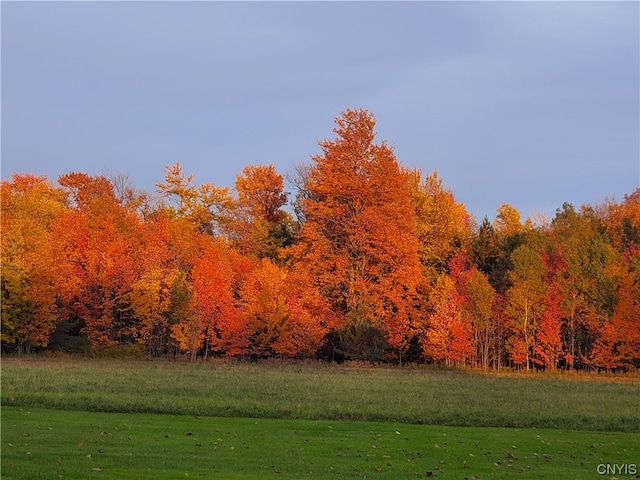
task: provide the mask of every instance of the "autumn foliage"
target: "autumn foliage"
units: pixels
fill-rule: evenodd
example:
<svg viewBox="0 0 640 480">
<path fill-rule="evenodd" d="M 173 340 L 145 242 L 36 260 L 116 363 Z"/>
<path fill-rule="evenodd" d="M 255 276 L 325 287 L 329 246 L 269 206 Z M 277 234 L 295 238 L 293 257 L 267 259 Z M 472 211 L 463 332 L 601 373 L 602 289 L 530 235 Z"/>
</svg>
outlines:
<svg viewBox="0 0 640 480">
<path fill-rule="evenodd" d="M 192 359 L 216 356 L 315 358 L 342 360 L 430 362 L 480 368 L 625 370 L 640 367 L 640 191 L 596 205 L 563 205 L 550 222 L 536 224 L 506 203 L 497 208 L 496 218 L 477 224 L 435 171 L 426 175 L 401 164 L 390 145 L 376 139 L 374 115 L 365 110 L 347 110 L 335 119 L 335 139 L 319 141 L 321 152 L 291 178 L 295 196 L 286 191 L 285 177 L 272 165 L 248 165 L 238 173 L 234 188 L 199 183 L 178 164 L 167 166 L 155 194 L 135 190 L 123 174 L 109 178 L 71 171 L 55 181 L 24 173 L 2 183 L 2 352 L 26 353 L 45 349 L 75 351 L 100 350 L 136 344 L 150 356 L 179 355 Z"/>
</svg>

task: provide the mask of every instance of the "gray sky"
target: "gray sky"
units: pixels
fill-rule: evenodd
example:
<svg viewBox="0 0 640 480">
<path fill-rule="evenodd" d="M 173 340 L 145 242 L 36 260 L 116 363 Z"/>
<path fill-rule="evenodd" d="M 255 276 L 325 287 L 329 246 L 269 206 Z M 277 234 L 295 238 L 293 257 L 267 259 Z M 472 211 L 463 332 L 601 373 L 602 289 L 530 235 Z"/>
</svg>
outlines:
<svg viewBox="0 0 640 480">
<path fill-rule="evenodd" d="M 68 171 L 129 173 L 138 187 L 150 191 L 163 179 L 163 165 L 178 162 L 200 182 L 231 186 L 243 165 L 273 162 L 283 173 L 319 152 L 317 140 L 334 138 L 333 118 L 347 108 L 365 107 L 376 114 L 378 138 L 394 145 L 398 159 L 406 165 L 440 173 L 445 183 L 478 219 L 495 217 L 495 209 L 504 202 L 514 205 L 526 216 L 537 210 L 552 216 L 565 200 L 578 205 L 612 196 L 619 199 L 640 185 L 640 10 L 638 2 L 354 2 L 283 3 L 171 2 L 1 2 L 2 78 L 2 179 L 9 179 L 14 172 L 45 174 L 54 180 Z"/>
</svg>

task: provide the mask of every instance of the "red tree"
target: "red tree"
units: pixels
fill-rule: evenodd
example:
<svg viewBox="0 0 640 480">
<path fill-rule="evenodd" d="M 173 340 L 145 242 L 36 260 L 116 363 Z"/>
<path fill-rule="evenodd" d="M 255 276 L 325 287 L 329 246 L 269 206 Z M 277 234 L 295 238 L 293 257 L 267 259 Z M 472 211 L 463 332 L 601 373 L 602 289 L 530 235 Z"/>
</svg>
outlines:
<svg viewBox="0 0 640 480">
<path fill-rule="evenodd" d="M 561 303 L 562 299 L 560 289 L 557 283 L 549 286 L 542 301 L 543 305 L 543 311 L 535 335 L 534 349 L 532 360 L 536 364 L 552 370 L 557 368 L 560 359 L 562 355 L 562 345 L 561 330 L 563 323 Z"/>
</svg>

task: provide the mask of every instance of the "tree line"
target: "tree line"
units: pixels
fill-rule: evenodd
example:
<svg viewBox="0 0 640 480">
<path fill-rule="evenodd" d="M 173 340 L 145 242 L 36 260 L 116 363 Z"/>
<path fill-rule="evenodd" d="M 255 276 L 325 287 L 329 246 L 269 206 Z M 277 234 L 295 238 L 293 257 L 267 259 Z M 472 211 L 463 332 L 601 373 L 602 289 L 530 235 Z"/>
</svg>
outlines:
<svg viewBox="0 0 640 480">
<path fill-rule="evenodd" d="M 362 110 L 347 110 L 335 118 L 335 139 L 318 142 L 322 152 L 289 175 L 296 195 L 285 192 L 285 177 L 272 165 L 249 165 L 238 174 L 233 188 L 197 182 L 177 164 L 165 166 L 164 181 L 157 184 L 156 195 L 136 189 L 128 175 L 96 176 L 73 172 L 58 177 L 57 184 L 45 177 L 22 173 L 2 182 L 2 350 L 6 353 L 27 353 L 46 349 L 85 352 L 135 344 L 150 356 L 185 355 L 191 358 L 215 356 L 279 357 L 402 362 L 426 362 L 483 368 L 627 370 L 640 367 L 640 188 L 618 200 L 576 207 L 565 202 L 552 219 L 532 222 L 507 203 L 499 206 L 495 219 L 477 223 L 435 172 L 426 174 L 401 164 L 386 141 L 376 142 L 374 114 Z"/>
</svg>

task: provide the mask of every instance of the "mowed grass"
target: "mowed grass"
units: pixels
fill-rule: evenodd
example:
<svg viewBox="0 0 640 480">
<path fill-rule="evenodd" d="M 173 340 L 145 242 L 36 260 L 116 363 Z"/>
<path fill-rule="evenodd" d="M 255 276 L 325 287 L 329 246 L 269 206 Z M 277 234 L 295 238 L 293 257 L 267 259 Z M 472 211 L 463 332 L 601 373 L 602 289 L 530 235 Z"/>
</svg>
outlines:
<svg viewBox="0 0 640 480">
<path fill-rule="evenodd" d="M 2 359 L 2 406 L 107 412 L 152 413 L 201 416 L 323 420 L 374 421 L 438 425 L 480 427 L 551 428 L 598 431 L 640 432 L 640 380 L 637 376 L 605 377 L 578 375 L 500 375 L 466 371 L 450 371 L 410 368 L 361 368 L 319 364 L 309 365 L 257 364 L 221 362 L 195 363 L 163 361 L 31 357 Z"/>
<path fill-rule="evenodd" d="M 230 363 L 226 362 L 190 363 L 162 361 L 30 357 L 2 359 L 2 451 L 1 475 L 2 479 L 99 478 L 137 479 L 210 478 L 248 479 L 259 478 L 516 478 L 600 478 L 599 465 L 640 465 L 640 380 L 637 376 L 601 377 L 578 375 L 498 375 L 473 372 L 402 368 L 359 368 L 321 364 L 305 365 Z M 627 471 L 615 478 L 633 478 L 635 473 Z"/>
<path fill-rule="evenodd" d="M 2 430 L 2 461 L 0 474 L 3 480 L 72 479 L 166 479 L 189 478 L 256 479 L 332 479 L 363 478 L 386 479 L 424 478 L 461 479 L 501 479 L 518 478 L 589 479 L 604 478 L 600 474 L 605 465 L 638 465 L 640 456 L 640 435 L 627 433 L 571 431 L 552 429 L 485 428 L 412 425 L 389 422 L 364 422 L 195 417 L 138 413 L 126 414 L 3 407 L 1 412 Z M 626 475 L 616 474 L 615 478 L 635 478 L 628 470 Z"/>
</svg>

